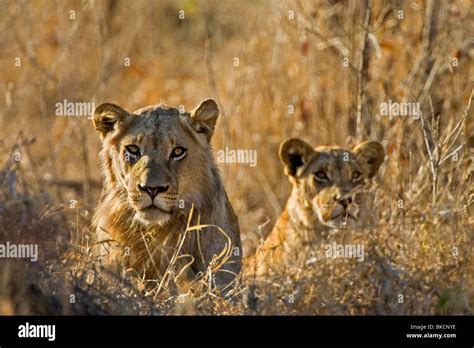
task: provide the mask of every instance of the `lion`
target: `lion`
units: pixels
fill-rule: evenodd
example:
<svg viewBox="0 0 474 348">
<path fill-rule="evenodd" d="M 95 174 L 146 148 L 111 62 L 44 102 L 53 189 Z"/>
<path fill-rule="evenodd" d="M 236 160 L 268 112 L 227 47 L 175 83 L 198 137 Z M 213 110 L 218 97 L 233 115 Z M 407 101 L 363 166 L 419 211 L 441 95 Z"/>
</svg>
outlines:
<svg viewBox="0 0 474 348">
<path fill-rule="evenodd" d="M 162 279 L 166 272 L 188 283 L 198 276 L 211 273 L 213 285 L 222 290 L 230 285 L 241 269 L 241 244 L 238 220 L 229 201 L 213 157 L 210 143 L 219 113 L 218 105 L 213 99 L 203 100 L 191 113 L 162 105 L 149 106 L 131 113 L 116 105 L 109 103 L 102 104 L 95 109 L 93 116 L 93 124 L 100 137 L 102 144 L 100 155 L 103 177 L 103 191 L 93 219 L 100 249 L 100 257 L 107 264 L 123 263 L 139 274 L 149 279 Z"/>
<path fill-rule="evenodd" d="M 280 147 L 279 155 L 284 167 L 284 171 L 292 185 L 292 191 L 283 211 L 277 220 L 272 230 L 255 254 L 245 261 L 248 271 L 258 276 L 287 269 L 292 258 L 303 250 L 309 234 L 310 238 L 326 230 L 356 227 L 365 219 L 367 211 L 359 206 L 361 197 L 358 193 L 370 178 L 374 177 L 385 158 L 385 152 L 383 147 L 379 142 L 373 141 L 363 142 L 350 150 L 337 146 L 322 146 L 314 148 L 303 140 L 294 138 L 283 141 Z"/>
</svg>

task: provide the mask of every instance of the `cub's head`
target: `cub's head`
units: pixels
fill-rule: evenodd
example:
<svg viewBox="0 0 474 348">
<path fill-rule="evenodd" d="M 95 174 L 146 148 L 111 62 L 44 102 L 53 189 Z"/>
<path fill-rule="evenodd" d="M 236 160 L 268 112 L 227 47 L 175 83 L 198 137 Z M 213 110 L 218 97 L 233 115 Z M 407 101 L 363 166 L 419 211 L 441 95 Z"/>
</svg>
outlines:
<svg viewBox="0 0 474 348">
<path fill-rule="evenodd" d="M 213 134 L 219 111 L 215 100 L 209 99 L 202 102 L 192 112 L 181 112 L 177 109 L 163 106 L 152 106 L 130 113 L 116 105 L 108 103 L 98 106 L 94 111 L 93 122 L 103 144 L 101 158 L 104 171 L 106 190 L 118 196 L 134 215 L 134 219 L 145 224 L 165 224 L 179 214 L 178 207 L 185 202 L 197 205 L 212 191 L 215 178 L 215 169 L 209 142 Z"/>
<path fill-rule="evenodd" d="M 378 142 L 370 141 L 359 144 L 350 150 L 333 146 L 328 147 L 322 146 L 314 149 L 305 141 L 298 139 L 288 139 L 280 145 L 280 157 L 285 167 L 285 172 L 294 186 L 292 196 L 296 200 L 291 204 L 297 204 L 296 213 L 310 225 L 316 217 L 323 225 L 336 228 L 346 225 L 356 225 L 359 213 L 355 195 L 365 182 L 376 174 L 385 157 L 384 147 Z"/>
</svg>

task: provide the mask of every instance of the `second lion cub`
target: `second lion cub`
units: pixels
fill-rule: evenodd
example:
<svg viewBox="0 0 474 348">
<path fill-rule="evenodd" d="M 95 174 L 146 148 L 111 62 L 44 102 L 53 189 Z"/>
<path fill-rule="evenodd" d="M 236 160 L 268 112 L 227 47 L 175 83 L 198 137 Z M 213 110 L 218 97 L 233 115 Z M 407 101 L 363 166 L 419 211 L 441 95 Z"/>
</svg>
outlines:
<svg viewBox="0 0 474 348">
<path fill-rule="evenodd" d="M 314 148 L 301 139 L 288 139 L 281 143 L 279 154 L 281 160 L 284 165 L 284 170 L 293 186 L 292 191 L 284 209 L 271 232 L 250 263 L 258 276 L 273 270 L 278 270 L 287 265 L 288 261 L 301 251 L 307 235 L 320 233 L 323 229 L 358 226 L 359 221 L 365 213 L 363 202 L 356 202 L 355 195 L 366 181 L 376 174 L 385 157 L 384 147 L 379 142 L 373 141 L 364 142 L 351 149 L 347 149 L 336 146 L 323 146 Z"/>
</svg>

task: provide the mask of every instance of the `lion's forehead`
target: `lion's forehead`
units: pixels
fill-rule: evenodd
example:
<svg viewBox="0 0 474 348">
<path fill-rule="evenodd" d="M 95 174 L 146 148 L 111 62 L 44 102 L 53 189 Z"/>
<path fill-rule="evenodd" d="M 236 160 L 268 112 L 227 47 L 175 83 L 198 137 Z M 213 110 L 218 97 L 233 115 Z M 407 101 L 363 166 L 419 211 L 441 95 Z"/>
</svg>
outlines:
<svg viewBox="0 0 474 348">
<path fill-rule="evenodd" d="M 148 110 L 137 114 L 122 137 L 122 144 L 132 144 L 140 146 L 142 151 L 147 152 L 155 152 L 161 149 L 167 149 L 173 146 L 180 145 L 187 145 L 194 140 L 193 133 L 186 121 L 178 112 L 168 112 L 161 110 Z"/>
<path fill-rule="evenodd" d="M 179 118 L 179 114 L 167 113 L 162 113 L 155 111 L 151 112 L 147 112 L 136 116 L 128 130 L 128 134 L 143 134 L 143 136 L 149 135 L 153 135 L 160 136 L 168 133 L 172 131 L 178 130 L 183 127 Z"/>
<path fill-rule="evenodd" d="M 177 116 L 181 114 L 188 114 L 184 112 L 182 112 L 176 108 L 168 107 L 164 105 L 151 105 L 153 106 L 148 106 L 135 111 L 133 114 L 143 116 L 147 116 L 151 115 L 158 116 Z"/>
</svg>

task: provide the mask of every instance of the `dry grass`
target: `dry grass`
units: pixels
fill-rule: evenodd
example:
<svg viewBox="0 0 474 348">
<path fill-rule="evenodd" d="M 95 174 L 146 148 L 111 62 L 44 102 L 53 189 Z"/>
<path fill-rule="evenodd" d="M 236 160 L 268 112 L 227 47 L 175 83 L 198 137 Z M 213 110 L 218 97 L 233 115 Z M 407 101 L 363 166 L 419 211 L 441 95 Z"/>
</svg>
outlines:
<svg viewBox="0 0 474 348">
<path fill-rule="evenodd" d="M 73 2 L 23 1 L 0 2 L 0 149 L 0 242 L 39 243 L 40 262 L 0 260 L 0 314 L 354 314 L 466 314 L 474 311 L 473 215 L 473 125 L 471 108 L 474 44 L 472 37 L 474 13 L 470 1 L 319 1 L 180 1 L 79 1 Z M 219 100 L 222 112 L 213 141 L 214 148 L 258 149 L 257 167 L 233 164 L 221 165 L 227 192 L 239 218 L 246 253 L 252 253 L 280 212 L 290 188 L 277 156 L 278 144 L 286 137 L 301 137 L 315 145 L 334 144 L 350 146 L 360 139 L 381 139 L 389 154 L 373 186 L 373 225 L 324 238 L 323 243 L 353 241 L 366 245 L 365 261 L 321 258 L 323 245 L 312 243 L 304 255 L 306 261 L 287 274 L 257 284 L 251 277 L 239 279 L 234 301 L 227 301 L 209 291 L 209 275 L 204 275 L 187 294 L 171 280 L 153 288 L 136 273 L 104 274 L 93 258 L 94 239 L 89 220 L 99 197 L 101 181 L 98 160 L 99 142 L 88 117 L 56 117 L 55 104 L 62 101 L 114 102 L 130 110 L 161 101 L 190 109 L 209 95 Z M 423 118 L 380 116 L 379 105 L 387 100 L 420 102 Z M 185 20 L 178 20 L 179 10 L 185 10 Z M 123 65 L 125 57 L 130 57 L 130 68 Z"/>
</svg>

